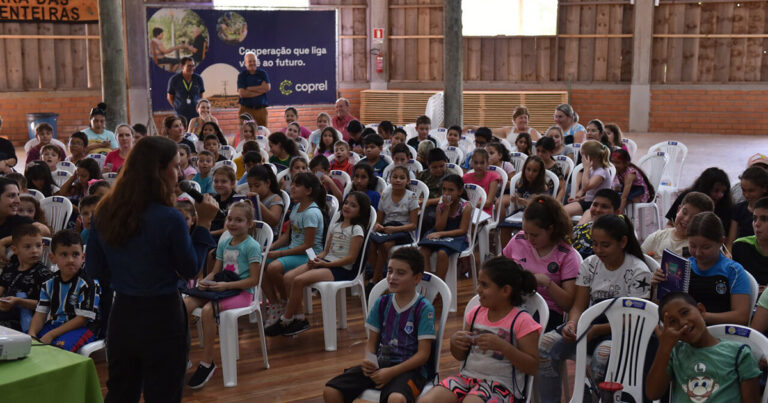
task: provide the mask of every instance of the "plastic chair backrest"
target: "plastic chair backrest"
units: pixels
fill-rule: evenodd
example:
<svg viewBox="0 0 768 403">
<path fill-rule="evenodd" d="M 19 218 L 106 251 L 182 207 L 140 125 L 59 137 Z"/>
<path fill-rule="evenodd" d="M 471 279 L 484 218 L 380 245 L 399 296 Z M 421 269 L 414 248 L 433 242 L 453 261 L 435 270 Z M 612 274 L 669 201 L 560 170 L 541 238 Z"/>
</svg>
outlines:
<svg viewBox="0 0 768 403">
<path fill-rule="evenodd" d="M 477 219 L 482 211 L 482 208 L 475 207 L 484 205 L 486 201 L 486 193 L 482 187 L 474 184 L 465 184 L 464 188 L 468 196 L 470 205 L 473 209 L 473 218 L 470 222 L 467 236 L 469 243 L 468 250 L 473 250 L 475 244 L 479 227 Z"/>
<path fill-rule="evenodd" d="M 73 174 L 66 170 L 62 170 L 58 169 L 53 172 L 52 173 L 53 180 L 54 182 L 59 188 L 63 186 L 63 185 Z"/>
<path fill-rule="evenodd" d="M 352 189 L 352 181 L 348 173 L 344 171 L 338 170 L 331 170 L 330 173 L 331 178 L 339 181 L 343 187 L 342 192 L 343 196 L 346 196 Z"/>
<path fill-rule="evenodd" d="M 753 275 L 746 270 L 742 270 L 747 277 L 750 283 L 750 316 L 752 313 L 757 303 L 760 294 L 759 291 L 759 285 L 757 281 Z"/>
<path fill-rule="evenodd" d="M 108 172 L 104 174 L 103 173 L 104 180 L 110 184 L 110 186 L 113 186 L 116 181 L 118 176 L 118 172 Z"/>
<path fill-rule="evenodd" d="M 329 217 L 333 217 L 339 210 L 339 203 L 337 199 L 332 195 L 326 195 L 326 199 L 327 211 Z"/>
<path fill-rule="evenodd" d="M 445 153 L 450 163 L 457 164 L 461 164 L 464 159 L 464 153 L 461 148 L 452 146 L 445 147 Z"/>
<path fill-rule="evenodd" d="M 302 137 L 298 137 L 295 141 L 299 150 L 304 152 L 308 152 L 310 144 L 308 140 Z"/>
<path fill-rule="evenodd" d="M 579 182 L 581 178 L 581 173 L 583 169 L 583 164 L 579 164 L 574 167 L 570 176 L 571 184 L 571 188 L 570 197 L 575 197 L 576 194 L 580 187 Z"/>
<path fill-rule="evenodd" d="M 438 127 L 443 124 L 444 116 L 444 94 L 441 90 L 431 96 L 427 101 L 425 111 L 425 115 L 429 117 L 431 121 L 431 125 L 434 127 Z"/>
<path fill-rule="evenodd" d="M 283 203 L 283 210 L 278 226 L 278 238 L 282 233 L 283 225 L 290 211 L 290 203 L 291 201 L 289 193 L 284 190 L 281 190 L 280 193 Z"/>
<path fill-rule="evenodd" d="M 381 195 L 384 191 L 387 185 L 386 181 L 381 177 L 376 176 L 377 183 L 375 189 L 375 191 Z"/>
<path fill-rule="evenodd" d="M 502 196 L 507 188 L 508 176 L 506 172 L 502 168 L 495 166 L 490 165 L 486 168 L 490 171 L 496 172 L 499 176 L 501 178 L 501 182 L 497 190 L 496 201 L 496 205 L 493 210 L 493 216 L 491 222 L 492 225 L 498 224 L 499 220 L 502 215 L 501 209 L 503 209 Z M 473 170 L 468 170 L 467 174 L 475 172 Z"/>
<path fill-rule="evenodd" d="M 612 338 L 610 356 L 606 373 L 606 381 L 618 382 L 624 386 L 623 391 L 633 397 L 635 401 L 642 401 L 644 384 L 644 365 L 648 343 L 658 322 L 658 306 L 652 302 L 640 298 L 620 297 L 608 308 L 614 299 L 609 299 L 596 304 L 587 309 L 580 317 L 577 325 L 578 333 L 577 337 L 588 331 L 590 324 L 602 314 L 606 314 L 611 330 L 611 334 L 616 335 Z M 587 357 L 587 337 L 583 337 L 576 346 L 576 368 L 574 385 L 576 385 L 571 401 L 572 403 L 584 401 L 584 388 L 580 386 L 585 384 Z"/>
<path fill-rule="evenodd" d="M 422 226 L 428 199 L 429 199 L 429 189 L 427 185 L 421 181 L 415 179 L 411 179 L 408 185 L 408 188 L 416 193 L 417 198 L 421 200 L 419 209 L 419 213 L 418 224 L 416 230 L 412 233 L 414 241 L 418 242 L 421 238 L 423 234 L 423 230 Z"/>
<path fill-rule="evenodd" d="M 570 179 L 574 166 L 574 161 L 570 157 L 563 155 L 556 155 L 551 157 L 562 171 L 564 176 L 565 182 L 568 183 Z"/>
<path fill-rule="evenodd" d="M 650 183 L 658 193 L 659 186 L 661 182 L 663 174 L 669 162 L 668 156 L 662 150 L 657 152 L 647 154 L 640 159 L 637 164 L 647 176 Z"/>
<path fill-rule="evenodd" d="M 522 172 L 524 164 L 528 157 L 526 154 L 518 152 L 513 152 L 511 153 L 510 154 L 510 161 L 513 165 L 515 170 L 515 172 Z"/>
<path fill-rule="evenodd" d="M 266 222 L 254 220 L 254 234 L 253 238 L 258 242 L 262 250 L 262 256 L 267 256 L 271 248 L 274 239 L 274 235 L 272 229 Z M 260 291 L 261 287 L 263 274 L 265 270 L 262 262 L 262 266 L 259 275 L 257 287 Z M 254 303 L 260 303 L 260 300 L 254 300 Z M 254 298 L 258 296 L 254 293 Z M 261 260 L 265 261 L 266 259 Z"/>
<path fill-rule="evenodd" d="M 57 170 L 64 170 L 69 172 L 73 175 L 75 173 L 77 168 L 75 164 L 69 161 L 59 161 L 56 166 Z"/>
<path fill-rule="evenodd" d="M 460 176 L 463 176 L 463 170 L 460 166 L 460 165 L 452 163 L 447 163 L 446 166 L 446 172 L 456 174 Z"/>
<path fill-rule="evenodd" d="M 100 171 L 101 170 L 103 170 L 104 164 L 105 166 L 106 156 L 102 154 L 90 154 L 86 156 L 88 157 L 86 158 L 90 158 L 94 160 L 98 163 Z"/>
<path fill-rule="evenodd" d="M 408 139 L 419 136 L 416 130 L 416 124 L 414 123 L 410 123 L 403 126 L 403 130 L 406 132 L 407 138 Z"/>
<path fill-rule="evenodd" d="M 277 173 L 276 178 L 277 182 L 281 187 L 284 180 L 285 182 L 286 188 L 288 188 L 291 182 L 290 169 L 284 169 L 284 170 Z"/>
<path fill-rule="evenodd" d="M 474 139 L 474 135 L 471 140 L 468 136 L 466 136 L 462 135 L 459 141 L 458 145 L 461 150 L 465 153 L 465 156 L 469 153 L 473 151 L 475 148 Z"/>
<path fill-rule="evenodd" d="M 553 184 L 553 188 L 551 196 L 554 197 L 556 196 L 558 191 L 559 191 L 560 181 L 556 174 L 551 171 L 547 169 L 545 169 L 545 175 L 548 181 L 552 181 Z"/>
<path fill-rule="evenodd" d="M 723 340 L 728 340 L 747 345 L 750 347 L 753 356 L 758 363 L 763 358 L 768 356 L 768 337 L 757 331 L 748 327 L 731 324 L 708 325 L 708 331 L 716 338 Z M 768 402 L 768 388 L 766 388 L 763 393 L 760 401 L 764 402 Z"/>
<path fill-rule="evenodd" d="M 236 153 L 236 149 L 231 146 L 227 145 L 221 145 L 219 149 L 219 154 L 223 156 L 228 160 L 232 160 Z"/>
<path fill-rule="evenodd" d="M 53 196 L 43 199 L 40 203 L 41 209 L 45 212 L 45 216 L 50 227 L 53 234 L 65 228 L 68 221 L 72 213 L 73 209 L 72 203 L 66 197 L 58 196 Z"/>
<path fill-rule="evenodd" d="M 637 146 L 636 142 L 631 139 L 625 137 L 621 139 L 623 144 L 627 147 L 627 150 L 631 157 L 634 158 L 635 154 L 637 151 L 638 146 Z"/>
<path fill-rule="evenodd" d="M 50 255 L 51 239 L 50 237 L 42 237 L 42 250 L 41 261 L 45 266 L 50 267 L 51 265 Z"/>
<path fill-rule="evenodd" d="M 680 183 L 680 178 L 688 150 L 684 144 L 678 141 L 670 140 L 655 144 L 649 148 L 648 153 L 653 153 L 659 151 L 665 152 L 669 158 L 669 162 L 662 178 L 662 182 L 666 183 L 668 180 L 671 187 L 678 187 Z"/>
<path fill-rule="evenodd" d="M 499 142 L 503 145 L 504 145 L 507 150 L 509 153 L 516 152 L 516 150 L 513 146 L 507 139 L 499 138 Z M 532 148 L 535 150 L 535 147 Z"/>
<path fill-rule="evenodd" d="M 448 317 L 449 309 L 451 302 L 451 292 L 447 284 L 438 277 L 429 273 L 423 273 L 422 278 L 416 289 L 419 294 L 423 296 L 434 305 L 435 298 L 439 296 L 442 303 L 442 308 L 440 314 L 440 320 L 436 329 L 437 333 L 433 344 L 432 353 L 434 355 L 435 373 L 435 379 L 438 379 L 439 369 L 440 353 L 442 349 L 443 334 Z M 375 285 L 369 294 L 369 311 L 366 318 L 374 308 L 376 306 L 375 302 L 388 290 L 388 284 L 385 278 Z"/>
<path fill-rule="evenodd" d="M 268 139 L 266 136 L 262 135 L 256 135 L 255 140 L 259 145 L 261 149 L 265 151 L 269 151 L 269 146 Z"/>
<path fill-rule="evenodd" d="M 27 194 L 35 198 L 36 200 L 41 201 L 45 198 L 45 197 L 42 192 L 39 191 L 35 189 L 29 189 L 28 187 L 26 194 Z"/>
<path fill-rule="evenodd" d="M 219 168 L 225 166 L 229 167 L 236 171 L 236 166 L 234 162 L 228 159 L 226 160 L 222 160 L 215 163 L 212 172 L 215 172 Z"/>
</svg>

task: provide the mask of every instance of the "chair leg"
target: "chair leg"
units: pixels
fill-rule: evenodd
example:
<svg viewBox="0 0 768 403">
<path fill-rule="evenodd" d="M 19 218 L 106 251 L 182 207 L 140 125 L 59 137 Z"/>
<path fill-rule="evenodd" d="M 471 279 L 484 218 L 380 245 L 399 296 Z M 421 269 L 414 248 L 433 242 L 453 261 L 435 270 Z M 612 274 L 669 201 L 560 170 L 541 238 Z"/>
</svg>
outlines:
<svg viewBox="0 0 768 403">
<path fill-rule="evenodd" d="M 478 282 L 477 277 L 478 276 L 476 264 L 474 257 L 475 256 L 470 256 L 470 262 L 472 273 L 473 286 L 473 290 L 476 290 L 478 286 Z"/>
<path fill-rule="evenodd" d="M 307 314 L 311 314 L 313 313 L 312 300 L 312 291 L 311 287 L 305 287 L 304 290 L 305 313 Z"/>
<path fill-rule="evenodd" d="M 326 291 L 320 291 L 322 306 L 323 325 L 325 345 L 326 351 L 337 351 L 337 334 L 336 325 L 337 321 L 336 304 L 336 295 L 337 291 L 333 290 L 328 290 Z"/>
<path fill-rule="evenodd" d="M 339 319 L 337 325 L 338 329 L 345 329 L 347 328 L 346 289 L 342 289 L 336 293 L 337 311 Z"/>
<path fill-rule="evenodd" d="M 359 282 L 355 288 L 359 287 L 359 291 L 358 293 L 360 298 L 362 309 L 364 320 L 367 319 L 368 312 L 367 307 L 365 292 L 365 290 L 364 286 L 362 282 Z M 365 327 L 366 333 L 366 337 L 369 337 L 369 331 L 367 327 L 368 326 Z"/>
<path fill-rule="evenodd" d="M 228 315 L 221 315 L 220 320 L 219 330 L 222 373 L 225 387 L 233 387 L 237 385 L 237 345 L 238 341 L 237 332 L 237 319 L 233 318 Z"/>
<path fill-rule="evenodd" d="M 489 253 L 489 231 L 487 225 L 484 225 L 480 228 L 477 239 L 478 245 L 478 249 L 480 256 L 481 261 L 484 261 Z"/>
<path fill-rule="evenodd" d="M 196 326 L 199 340 L 199 344 L 201 348 L 204 347 L 204 339 L 202 325 L 202 318 L 198 316 Z"/>
<path fill-rule="evenodd" d="M 263 358 L 265 369 L 269 369 L 268 355 L 267 352 L 266 340 L 262 315 L 260 310 L 255 310 L 251 315 L 257 318 L 257 324 L 259 331 L 259 335 L 260 339 Z"/>
<path fill-rule="evenodd" d="M 451 303 L 449 308 L 449 312 L 457 312 L 457 280 L 458 262 L 459 254 L 453 254 L 449 259 L 449 266 L 448 270 L 446 274 L 446 284 L 448 285 L 451 292 Z M 470 260 L 474 261 L 474 257 L 470 256 Z"/>
</svg>

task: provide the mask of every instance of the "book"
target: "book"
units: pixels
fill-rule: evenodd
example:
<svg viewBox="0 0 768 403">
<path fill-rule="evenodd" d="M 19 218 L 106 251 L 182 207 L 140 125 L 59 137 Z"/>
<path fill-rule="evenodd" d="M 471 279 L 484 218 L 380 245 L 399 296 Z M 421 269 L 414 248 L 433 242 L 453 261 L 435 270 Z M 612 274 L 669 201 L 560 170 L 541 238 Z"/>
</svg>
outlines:
<svg viewBox="0 0 768 403">
<path fill-rule="evenodd" d="M 688 292 L 691 278 L 691 269 L 689 260 L 667 249 L 663 251 L 661 262 L 661 269 L 666 275 L 666 280 L 659 284 L 656 289 L 656 299 L 660 300 L 666 295 L 672 292 Z"/>
</svg>

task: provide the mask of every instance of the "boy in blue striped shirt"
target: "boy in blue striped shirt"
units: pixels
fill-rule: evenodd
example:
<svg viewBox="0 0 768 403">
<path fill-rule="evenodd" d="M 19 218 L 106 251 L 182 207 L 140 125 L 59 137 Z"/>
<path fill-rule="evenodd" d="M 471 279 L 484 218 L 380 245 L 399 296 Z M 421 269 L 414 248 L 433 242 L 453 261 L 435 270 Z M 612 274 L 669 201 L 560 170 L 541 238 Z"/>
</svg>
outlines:
<svg viewBox="0 0 768 403">
<path fill-rule="evenodd" d="M 43 284 L 38 304 L 28 334 L 39 338 L 41 342 L 59 347 L 68 351 L 76 352 L 84 345 L 95 340 L 94 326 L 96 322 L 100 295 L 99 284 L 92 280 L 81 270 L 84 260 L 83 250 L 79 234 L 72 230 L 62 230 L 52 237 L 50 259 L 59 269 L 50 279 Z"/>
<path fill-rule="evenodd" d="M 407 247 L 395 251 L 389 261 L 387 275 L 390 293 L 383 294 L 374 304 L 366 321 L 370 334 L 366 347 L 366 358 L 361 365 L 349 369 L 327 383 L 324 392 L 324 402 L 351 402 L 367 389 L 375 388 L 381 391 L 380 401 L 401 401 L 414 402 L 419 395 L 426 381 L 432 376 L 431 369 L 427 367 L 430 357 L 433 343 L 436 337 L 434 308 L 428 300 L 416 292 L 416 287 L 421 280 L 424 269 L 424 260 L 417 248 Z"/>
</svg>

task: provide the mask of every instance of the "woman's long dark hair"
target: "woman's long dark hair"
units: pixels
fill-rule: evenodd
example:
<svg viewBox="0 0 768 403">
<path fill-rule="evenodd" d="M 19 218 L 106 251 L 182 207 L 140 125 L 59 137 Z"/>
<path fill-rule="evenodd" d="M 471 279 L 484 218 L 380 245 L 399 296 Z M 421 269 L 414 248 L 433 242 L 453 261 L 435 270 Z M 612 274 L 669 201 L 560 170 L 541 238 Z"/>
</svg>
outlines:
<svg viewBox="0 0 768 403">
<path fill-rule="evenodd" d="M 711 197 L 711 192 L 714 186 L 719 183 L 725 186 L 725 191 L 722 198 L 715 203 L 715 210 L 718 215 L 722 212 L 729 212 L 732 210 L 733 202 L 731 192 L 731 186 L 728 174 L 721 169 L 716 167 L 711 167 L 704 170 L 691 186 L 682 193 L 697 191 L 705 194 Z"/>
<path fill-rule="evenodd" d="M 212 126 L 214 130 L 218 140 L 221 145 L 227 145 L 227 142 L 220 128 L 217 123 L 213 122 L 207 122 L 202 125 L 200 134 L 202 135 L 203 129 L 207 126 Z"/>
<path fill-rule="evenodd" d="M 268 138 L 268 142 L 275 144 L 280 144 L 283 149 L 289 156 L 294 157 L 298 155 L 297 147 L 295 142 L 287 137 L 283 132 L 275 132 L 270 134 Z"/>
<path fill-rule="evenodd" d="M 34 189 L 39 191 L 46 197 L 52 196 L 55 184 L 49 167 L 43 161 L 35 161 L 29 164 L 28 164 L 24 175 L 27 181 L 28 188 Z M 44 182 L 43 187 L 39 189 L 34 184 L 34 180 L 38 179 L 42 179 Z"/>
<path fill-rule="evenodd" d="M 341 206 L 350 196 L 354 197 L 358 204 L 359 208 L 358 216 L 350 220 L 352 225 L 359 225 L 366 231 L 370 220 L 370 209 L 371 205 L 369 197 L 364 192 L 356 191 L 351 191 L 344 199 Z M 338 222 L 343 223 L 344 217 L 340 207 L 340 212 Z"/>
<path fill-rule="evenodd" d="M 177 144 L 168 138 L 156 136 L 144 137 L 136 143 L 125 162 L 111 191 L 102 199 L 97 208 L 96 220 L 95 224 L 102 239 L 108 244 L 116 246 L 121 245 L 140 231 L 141 216 L 151 203 L 157 203 L 171 207 L 174 205 L 174 189 L 167 185 L 161 173 L 174 159 L 178 153 Z"/>
</svg>

